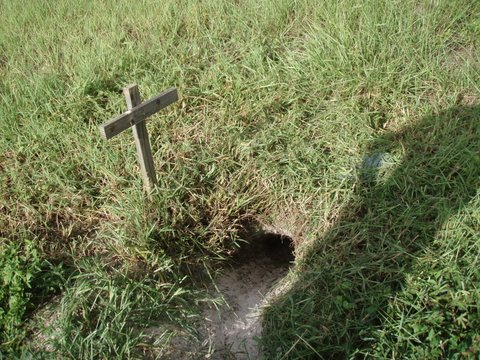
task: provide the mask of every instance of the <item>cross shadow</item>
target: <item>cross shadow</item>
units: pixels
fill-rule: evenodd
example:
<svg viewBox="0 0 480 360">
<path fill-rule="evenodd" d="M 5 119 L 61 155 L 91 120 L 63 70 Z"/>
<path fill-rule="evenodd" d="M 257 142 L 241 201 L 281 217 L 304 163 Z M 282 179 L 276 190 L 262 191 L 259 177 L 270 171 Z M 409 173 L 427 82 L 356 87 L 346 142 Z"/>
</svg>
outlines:
<svg viewBox="0 0 480 360">
<path fill-rule="evenodd" d="M 459 106 L 424 118 L 413 125 L 377 138 L 368 148 L 367 158 L 357 180 L 351 201 L 342 211 L 334 225 L 322 236 L 297 265 L 299 278 L 288 292 L 281 297 L 265 311 L 263 340 L 266 358 L 341 358 L 355 357 L 359 349 L 374 349 L 376 340 L 371 335 L 384 326 L 390 301 L 405 288 L 408 277 L 424 256 L 442 253 L 438 235 L 447 220 L 463 211 L 480 188 L 480 106 Z M 415 337 L 419 346 L 428 339 L 428 326 Z M 442 356 L 448 356 L 449 348 L 444 348 Z"/>
</svg>

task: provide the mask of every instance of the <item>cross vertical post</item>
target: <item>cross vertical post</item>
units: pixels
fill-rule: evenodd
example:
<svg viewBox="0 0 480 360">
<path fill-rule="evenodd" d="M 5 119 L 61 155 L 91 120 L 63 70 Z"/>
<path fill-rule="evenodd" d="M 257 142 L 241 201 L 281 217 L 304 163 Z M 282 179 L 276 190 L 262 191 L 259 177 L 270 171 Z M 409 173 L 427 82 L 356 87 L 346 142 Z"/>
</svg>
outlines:
<svg viewBox="0 0 480 360">
<path fill-rule="evenodd" d="M 133 134 L 137 151 L 137 155 L 144 187 L 147 191 L 153 189 L 157 182 L 152 153 L 145 120 L 132 126 Z M 127 106 L 127 110 L 130 111 L 135 107 L 141 104 L 141 99 L 139 89 L 135 83 L 124 88 L 123 91 Z"/>
</svg>

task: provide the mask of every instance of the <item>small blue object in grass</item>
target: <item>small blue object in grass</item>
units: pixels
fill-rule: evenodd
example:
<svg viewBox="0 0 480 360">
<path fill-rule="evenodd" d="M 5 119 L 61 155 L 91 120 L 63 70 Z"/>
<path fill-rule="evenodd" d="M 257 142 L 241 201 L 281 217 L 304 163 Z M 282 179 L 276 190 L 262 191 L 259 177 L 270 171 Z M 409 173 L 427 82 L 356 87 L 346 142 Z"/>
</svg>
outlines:
<svg viewBox="0 0 480 360">
<path fill-rule="evenodd" d="M 353 167 L 351 169 L 348 173 L 344 173 L 339 175 L 339 179 L 342 180 L 350 179 L 351 180 L 360 180 L 370 182 L 375 180 L 379 172 L 393 164 L 394 160 L 392 155 L 388 153 L 378 152 L 369 155 L 363 156 L 362 161 Z"/>
<path fill-rule="evenodd" d="M 388 153 L 372 153 L 374 154 L 364 156 L 361 163 L 357 167 L 359 173 L 362 180 L 370 181 L 374 181 L 379 171 L 390 166 L 394 161 L 393 157 Z"/>
</svg>

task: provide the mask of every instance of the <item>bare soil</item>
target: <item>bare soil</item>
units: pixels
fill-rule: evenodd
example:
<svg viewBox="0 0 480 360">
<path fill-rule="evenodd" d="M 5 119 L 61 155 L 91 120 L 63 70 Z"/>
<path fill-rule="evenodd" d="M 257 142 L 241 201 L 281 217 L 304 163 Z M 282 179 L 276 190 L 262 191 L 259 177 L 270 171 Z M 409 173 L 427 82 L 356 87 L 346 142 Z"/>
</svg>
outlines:
<svg viewBox="0 0 480 360">
<path fill-rule="evenodd" d="M 259 234 L 249 239 L 249 244 L 243 247 L 233 259 L 231 266 L 224 269 L 224 273 L 216 281 L 216 293 L 225 299 L 226 305 L 220 309 L 210 308 L 205 311 L 205 322 L 202 331 L 209 344 L 214 350 L 211 359 L 258 359 L 262 353 L 257 341 L 262 332 L 261 309 L 275 296 L 277 287 L 288 271 L 289 266 L 294 259 L 290 239 L 274 234 Z"/>
</svg>

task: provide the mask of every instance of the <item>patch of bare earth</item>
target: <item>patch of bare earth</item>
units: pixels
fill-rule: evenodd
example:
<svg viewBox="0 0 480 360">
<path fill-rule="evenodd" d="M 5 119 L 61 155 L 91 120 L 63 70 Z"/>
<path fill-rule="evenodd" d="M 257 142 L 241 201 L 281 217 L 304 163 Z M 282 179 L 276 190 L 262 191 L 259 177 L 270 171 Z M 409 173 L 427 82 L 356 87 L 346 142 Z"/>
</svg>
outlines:
<svg viewBox="0 0 480 360">
<path fill-rule="evenodd" d="M 249 242 L 234 258 L 230 267 L 225 268 L 223 274 L 216 281 L 216 295 L 222 296 L 225 301 L 225 305 L 219 309 L 213 308 L 205 309 L 205 321 L 200 330 L 204 336 L 208 345 L 212 350 L 210 359 L 258 359 L 261 352 L 257 341 L 262 332 L 261 311 L 278 293 L 281 281 L 287 273 L 293 258 L 291 239 L 270 233 L 271 234 L 258 234 L 252 237 Z"/>
</svg>

